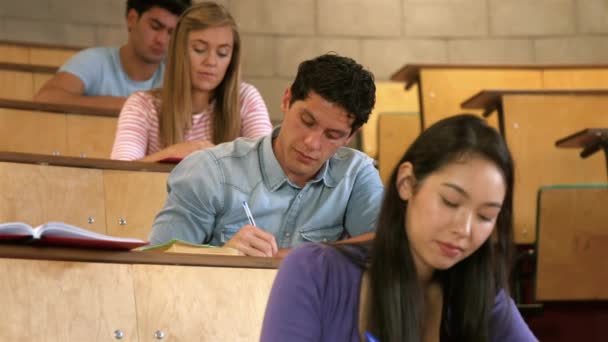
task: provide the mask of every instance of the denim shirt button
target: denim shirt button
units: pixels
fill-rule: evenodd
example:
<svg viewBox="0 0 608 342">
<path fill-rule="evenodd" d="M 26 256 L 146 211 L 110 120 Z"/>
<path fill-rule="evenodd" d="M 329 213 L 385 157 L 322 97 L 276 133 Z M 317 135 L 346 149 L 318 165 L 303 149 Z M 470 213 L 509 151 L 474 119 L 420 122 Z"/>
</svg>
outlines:
<svg viewBox="0 0 608 342">
<path fill-rule="evenodd" d="M 291 233 L 290 235 L 290 232 L 286 232 L 285 235 L 285 237 L 290 237 Z"/>
<path fill-rule="evenodd" d="M 329 240 L 327 238 L 323 238 L 322 240 L 323 242 L 327 242 Z"/>
</svg>

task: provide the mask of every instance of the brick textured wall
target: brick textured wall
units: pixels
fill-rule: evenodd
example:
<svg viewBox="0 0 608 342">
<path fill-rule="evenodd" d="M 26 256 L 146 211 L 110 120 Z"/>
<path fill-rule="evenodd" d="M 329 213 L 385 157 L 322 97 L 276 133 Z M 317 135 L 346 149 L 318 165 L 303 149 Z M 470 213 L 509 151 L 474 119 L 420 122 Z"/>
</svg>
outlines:
<svg viewBox="0 0 608 342">
<path fill-rule="evenodd" d="M 260 88 L 275 119 L 280 119 L 279 105 L 282 92 L 295 74 L 297 64 L 302 60 L 331 50 L 351 56 L 370 68 L 379 80 L 384 80 L 405 63 L 419 62 L 490 63 L 589 63 L 608 62 L 608 0 L 291 0 L 222 0 L 236 18 L 242 32 L 245 52 L 244 79 Z M 0 39 L 63 44 L 82 46 L 105 45 L 119 45 L 124 42 L 126 34 L 124 15 L 125 0 L 0 0 Z"/>
</svg>

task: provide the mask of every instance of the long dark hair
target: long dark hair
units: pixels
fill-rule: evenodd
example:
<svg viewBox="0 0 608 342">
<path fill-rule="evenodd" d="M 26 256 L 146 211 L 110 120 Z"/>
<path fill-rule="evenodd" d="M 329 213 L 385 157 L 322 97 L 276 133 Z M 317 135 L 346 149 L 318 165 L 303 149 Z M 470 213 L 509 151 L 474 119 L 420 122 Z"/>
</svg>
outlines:
<svg viewBox="0 0 608 342">
<path fill-rule="evenodd" d="M 434 273 L 443 290 L 443 310 L 441 326 L 441 341 L 487 341 L 489 337 L 489 318 L 497 292 L 501 289 L 507 290 L 507 272 L 512 240 L 513 161 L 504 140 L 496 130 L 489 126 L 480 118 L 474 115 L 462 114 L 439 121 L 423 132 L 407 150 L 398 165 L 407 161 L 413 164 L 415 180 L 420 184 L 426 177 L 451 163 L 472 157 L 481 157 L 494 163 L 502 173 L 506 186 L 506 193 L 493 235 L 474 253 L 449 269 Z M 424 295 L 419 283 L 405 227 L 405 216 L 408 204 L 399 197 L 396 185 L 398 167 L 396 167 L 389 181 L 379 216 L 374 242 L 362 247 L 370 250 L 366 258 L 352 261 L 369 269 L 370 285 L 367 312 L 368 324 L 366 328 L 384 342 L 399 341 L 421 341 L 424 312 Z"/>
</svg>

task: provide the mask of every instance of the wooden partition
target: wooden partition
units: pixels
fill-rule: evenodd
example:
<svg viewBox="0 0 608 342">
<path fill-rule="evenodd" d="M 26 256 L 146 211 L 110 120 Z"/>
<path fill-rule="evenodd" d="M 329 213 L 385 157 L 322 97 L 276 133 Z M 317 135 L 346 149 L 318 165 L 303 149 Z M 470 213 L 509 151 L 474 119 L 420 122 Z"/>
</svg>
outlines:
<svg viewBox="0 0 608 342">
<path fill-rule="evenodd" d="M 535 241 L 536 195 L 539 188 L 550 184 L 605 182 L 606 178 L 604 158 L 600 153 L 582 161 L 577 151 L 555 148 L 555 142 L 573 132 L 589 127 L 608 127 L 608 90 L 587 91 L 545 90 L 531 90 L 529 91 L 483 91 L 463 103 L 463 107 L 476 109 L 491 113 L 496 110 L 499 115 L 494 115 L 501 123 L 500 128 L 513 155 L 516 168 L 516 181 L 514 199 L 515 237 L 517 243 L 531 243 Z"/>
<path fill-rule="evenodd" d="M 0 98 L 10 99 L 14 100 L 31 101 L 44 83 L 54 76 L 57 69 L 54 67 L 12 63 L 4 63 L 0 62 Z"/>
<path fill-rule="evenodd" d="M 427 127 L 440 119 L 462 112 L 460 105 L 464 100 L 484 89 L 549 89 L 572 88 L 582 89 L 597 88 L 608 88 L 608 65 L 479 65 L 445 64 L 416 64 L 405 66 L 391 76 L 391 80 L 403 82 L 408 88 L 418 84 L 418 90 L 423 123 L 423 127 Z M 496 117 L 489 117 L 490 123 L 497 127 Z M 473 112 L 481 115 L 481 110 Z"/>
<path fill-rule="evenodd" d="M 61 221 L 107 235 L 147 239 L 155 216 L 162 207 L 166 196 L 166 180 L 173 165 L 163 164 L 47 156 L 16 153 L 0 153 L 0 222 L 20 221 L 35 226 L 51 221 Z"/>
<path fill-rule="evenodd" d="M 376 103 L 367 123 L 361 127 L 362 139 L 362 144 L 361 149 L 372 158 L 379 159 L 382 147 L 380 146 L 384 138 L 380 132 L 379 123 L 381 116 L 385 113 L 401 113 L 410 115 L 414 115 L 418 118 L 419 109 L 417 95 L 415 92 L 409 92 L 405 90 L 402 83 L 396 82 L 376 82 Z M 408 125 L 413 123 L 419 132 L 420 122 L 408 122 Z M 407 131 L 411 127 L 405 127 Z"/>
<path fill-rule="evenodd" d="M 19 101 L 0 99 L 0 151 L 5 151 L 42 154 L 99 158 L 109 158 L 113 144 L 119 111 L 92 108 L 88 107 L 80 107 L 25 101 Z"/>
<path fill-rule="evenodd" d="M 0 245 L 0 273 L 4 275 L 0 280 L 0 304 L 5 312 L 10 313 L 0 323 L 0 336 L 7 341 L 159 341 L 258 341 L 267 300 L 280 259 L 234 256 L 181 255 L 145 252 L 112 252 L 54 248 Z"/>
<path fill-rule="evenodd" d="M 82 48 L 78 47 L 57 45 L 34 43 L 7 41 L 0 41 L 0 62 L 39 65 L 59 67 Z"/>
<path fill-rule="evenodd" d="M 381 178 L 385 186 L 390 186 L 388 182 L 392 172 L 407 149 L 420 133 L 420 118 L 418 114 L 414 113 L 383 113 L 379 115 L 378 130 L 379 140 L 378 149 L 378 167 Z"/>
<path fill-rule="evenodd" d="M 608 183 L 597 185 L 561 186 L 542 187 L 538 193 L 538 221 L 536 293 L 536 299 L 540 301 L 572 300 L 583 301 L 608 300 L 608 239 L 608 212 L 605 207 L 608 202 Z"/>
</svg>

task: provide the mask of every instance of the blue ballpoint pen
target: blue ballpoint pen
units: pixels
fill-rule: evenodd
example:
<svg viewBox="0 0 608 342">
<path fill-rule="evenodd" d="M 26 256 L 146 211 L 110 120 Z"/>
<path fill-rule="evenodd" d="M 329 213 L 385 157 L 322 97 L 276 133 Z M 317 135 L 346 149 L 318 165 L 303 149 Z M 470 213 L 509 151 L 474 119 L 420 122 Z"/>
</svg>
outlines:
<svg viewBox="0 0 608 342">
<path fill-rule="evenodd" d="M 370 333 L 366 331 L 365 333 L 365 337 L 367 341 L 368 342 L 379 342 L 379 340 L 374 336 Z"/>
<path fill-rule="evenodd" d="M 247 201 L 243 201 L 242 204 L 245 211 L 247 217 L 249 221 L 250 225 L 256 226 L 256 224 L 249 207 Z"/>
</svg>

